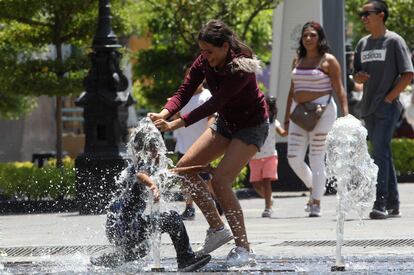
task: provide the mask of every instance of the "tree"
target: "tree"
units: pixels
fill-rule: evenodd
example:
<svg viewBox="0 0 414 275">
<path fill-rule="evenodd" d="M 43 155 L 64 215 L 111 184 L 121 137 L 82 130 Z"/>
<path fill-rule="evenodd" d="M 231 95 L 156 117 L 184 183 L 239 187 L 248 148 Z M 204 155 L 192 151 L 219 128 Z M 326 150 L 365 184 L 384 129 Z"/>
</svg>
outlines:
<svg viewBox="0 0 414 275">
<path fill-rule="evenodd" d="M 414 16 L 413 18 L 414 10 L 414 0 L 394 0 L 392 1 L 388 0 L 386 2 L 389 8 L 390 15 L 387 20 L 386 23 L 387 28 L 398 33 L 400 35 L 406 40 L 408 47 L 414 48 Z M 363 5 L 367 0 L 346 0 L 345 3 L 346 14 L 348 25 L 351 24 L 353 31 L 352 44 L 356 45 L 360 38 L 367 34 L 359 17 L 357 11 L 359 11 Z"/>
<path fill-rule="evenodd" d="M 57 139 L 56 150 L 58 167 L 62 166 L 62 123 L 61 119 L 62 95 L 78 95 L 83 89 L 82 81 L 86 74 L 89 64 L 87 57 L 82 50 L 91 45 L 92 37 L 96 28 L 98 9 L 98 0 L 0 0 L 0 64 L 2 68 L 0 72 L 0 115 L 7 118 L 16 117 L 25 113 L 33 106 L 31 98 L 42 95 L 56 96 L 56 111 Z M 136 1 L 118 0 L 113 2 L 113 16 L 114 30 L 121 34 L 131 31 L 132 24 L 130 24 Z M 82 51 L 74 51 L 67 59 L 63 55 L 62 47 L 69 44 L 78 47 Z M 54 49 L 56 55 L 54 59 L 41 57 L 51 45 Z"/>
<path fill-rule="evenodd" d="M 199 29 L 210 19 L 214 18 L 222 20 L 235 30 L 241 39 L 248 43 L 263 61 L 269 61 L 271 52 L 272 22 L 273 10 L 280 1 L 258 0 L 228 0 L 224 1 L 210 0 L 147 0 L 141 7 L 141 14 L 146 14 L 140 19 L 143 26 L 148 26 L 145 31 L 150 35 L 153 43 L 151 48 L 139 52 L 137 56 L 137 62 L 134 68 L 135 77 L 139 80 L 135 86 L 135 95 L 141 107 L 158 109 L 177 88 L 183 77 L 185 65 L 192 61 L 199 52 L 196 38 Z"/>
</svg>

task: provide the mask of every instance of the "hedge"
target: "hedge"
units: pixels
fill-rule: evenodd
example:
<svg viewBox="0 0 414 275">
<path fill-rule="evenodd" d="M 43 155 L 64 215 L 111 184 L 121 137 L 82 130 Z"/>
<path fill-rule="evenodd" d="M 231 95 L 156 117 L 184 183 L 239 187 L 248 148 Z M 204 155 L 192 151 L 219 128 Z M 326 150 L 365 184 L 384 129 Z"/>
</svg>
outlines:
<svg viewBox="0 0 414 275">
<path fill-rule="evenodd" d="M 0 194 L 4 200 L 52 200 L 71 199 L 76 196 L 75 183 L 75 174 L 74 161 L 67 156 L 64 160 L 64 167 L 60 169 L 55 168 L 56 160 L 49 160 L 44 168 L 39 168 L 31 162 L 22 162 L 0 163 Z M 393 139 L 391 144 L 393 153 L 394 163 L 398 176 L 414 175 L 414 139 L 404 139 Z M 247 169 L 245 166 L 233 183 L 233 188 L 237 189 L 245 187 L 244 183 L 247 176 Z M 212 163 L 213 168 L 218 165 L 220 158 Z"/>
<path fill-rule="evenodd" d="M 392 148 L 394 163 L 398 176 L 407 175 L 414 175 L 414 139 L 400 138 L 402 139 L 393 139 L 391 144 Z"/>
<path fill-rule="evenodd" d="M 56 169 L 56 160 L 49 160 L 44 167 L 39 168 L 31 162 L 20 162 L 0 163 L 0 195 L 3 200 L 52 200 L 71 199 L 76 196 L 75 181 L 75 172 L 74 161 L 66 156 L 63 161 L 64 165 L 62 169 Z M 248 170 L 244 168 L 235 181 L 233 188 L 238 189 L 244 187 L 244 181 Z M 219 160 L 213 162 L 213 166 L 217 165 Z"/>
<path fill-rule="evenodd" d="M 64 166 L 61 170 L 56 168 L 56 160 L 50 160 L 44 167 L 39 168 L 31 162 L 20 162 L 0 163 L 0 192 L 4 200 L 57 200 L 75 198 L 75 176 L 74 161 L 68 157 L 63 159 Z"/>
</svg>

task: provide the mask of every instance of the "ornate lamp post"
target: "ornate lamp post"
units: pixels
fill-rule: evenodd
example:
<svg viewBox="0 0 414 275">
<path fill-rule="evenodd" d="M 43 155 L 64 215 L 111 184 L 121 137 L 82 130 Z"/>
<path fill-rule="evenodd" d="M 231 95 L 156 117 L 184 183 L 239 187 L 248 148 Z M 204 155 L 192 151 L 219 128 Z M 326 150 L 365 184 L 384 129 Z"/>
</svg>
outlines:
<svg viewBox="0 0 414 275">
<path fill-rule="evenodd" d="M 125 166 L 126 162 L 125 147 L 127 139 L 127 124 L 128 112 L 127 108 L 135 102 L 127 90 L 128 80 L 120 70 L 119 63 L 121 56 L 117 49 L 121 47 L 111 27 L 110 5 L 109 0 L 99 0 L 99 16 L 98 27 L 93 40 L 92 51 L 90 57 L 92 65 L 84 82 L 85 90 L 76 101 L 76 105 L 84 108 L 84 121 L 85 143 L 84 152 L 78 156 L 75 162 L 76 172 L 76 188 L 80 214 L 102 213 L 110 198 L 115 186 L 115 178 Z"/>
</svg>

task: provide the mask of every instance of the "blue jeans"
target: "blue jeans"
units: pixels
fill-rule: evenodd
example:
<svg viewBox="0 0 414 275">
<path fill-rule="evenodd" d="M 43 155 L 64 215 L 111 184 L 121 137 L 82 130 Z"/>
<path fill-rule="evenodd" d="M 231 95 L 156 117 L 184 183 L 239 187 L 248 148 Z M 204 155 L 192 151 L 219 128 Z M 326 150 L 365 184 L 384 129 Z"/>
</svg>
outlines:
<svg viewBox="0 0 414 275">
<path fill-rule="evenodd" d="M 395 128 L 397 122 L 401 114 L 401 110 L 398 106 L 398 102 L 394 101 L 392 104 L 383 102 L 381 102 L 378 108 L 374 113 L 367 116 L 364 119 L 368 133 L 368 137 L 371 142 L 373 151 L 373 158 L 375 163 L 379 168 L 377 181 L 376 200 L 373 207 L 378 210 L 385 211 L 385 209 L 399 209 L 399 195 L 396 175 L 392 157 L 391 146 L 391 141 Z"/>
</svg>

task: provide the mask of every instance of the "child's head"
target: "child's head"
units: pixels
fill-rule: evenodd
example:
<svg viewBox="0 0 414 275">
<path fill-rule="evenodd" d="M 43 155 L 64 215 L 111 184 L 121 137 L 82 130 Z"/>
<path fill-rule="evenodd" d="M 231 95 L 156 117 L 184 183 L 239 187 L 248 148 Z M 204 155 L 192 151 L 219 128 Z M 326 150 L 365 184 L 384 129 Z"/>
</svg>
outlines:
<svg viewBox="0 0 414 275">
<path fill-rule="evenodd" d="M 271 122 L 275 120 L 277 115 L 277 111 L 276 98 L 273 96 L 266 96 L 266 101 L 268 106 L 269 116 L 269 121 Z"/>
<path fill-rule="evenodd" d="M 158 159 L 162 155 L 166 153 L 166 148 L 161 134 L 151 121 L 150 119 L 144 118 L 139 122 L 139 126 L 135 128 L 130 137 L 130 141 L 129 146 L 132 154 L 135 160 L 137 161 L 141 160 L 145 162 Z"/>
</svg>

